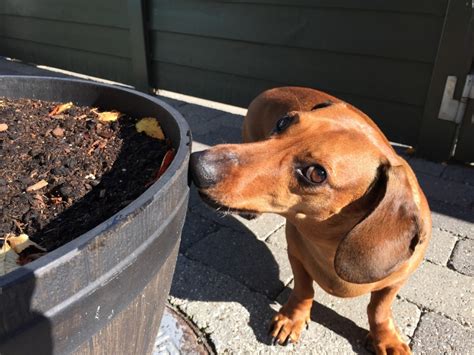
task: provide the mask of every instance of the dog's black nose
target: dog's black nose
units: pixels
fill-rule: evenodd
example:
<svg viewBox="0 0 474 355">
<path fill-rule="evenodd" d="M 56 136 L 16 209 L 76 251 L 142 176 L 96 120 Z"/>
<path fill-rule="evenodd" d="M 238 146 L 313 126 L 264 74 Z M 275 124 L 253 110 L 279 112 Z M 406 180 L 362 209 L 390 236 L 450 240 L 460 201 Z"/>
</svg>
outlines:
<svg viewBox="0 0 474 355">
<path fill-rule="evenodd" d="M 197 152 L 191 154 L 190 159 L 190 166 L 191 176 L 194 183 L 198 188 L 208 188 L 215 184 L 217 179 L 217 167 L 213 163 L 213 159 L 209 159 L 209 154 L 207 150 L 203 151 Z"/>
<path fill-rule="evenodd" d="M 192 153 L 190 159 L 190 166 L 191 176 L 194 183 L 198 188 L 203 189 L 208 188 L 214 185 L 224 178 L 228 169 L 229 169 L 231 165 L 235 164 L 238 160 L 234 154 L 227 150 L 220 150 L 211 149 L 208 150 Z"/>
</svg>

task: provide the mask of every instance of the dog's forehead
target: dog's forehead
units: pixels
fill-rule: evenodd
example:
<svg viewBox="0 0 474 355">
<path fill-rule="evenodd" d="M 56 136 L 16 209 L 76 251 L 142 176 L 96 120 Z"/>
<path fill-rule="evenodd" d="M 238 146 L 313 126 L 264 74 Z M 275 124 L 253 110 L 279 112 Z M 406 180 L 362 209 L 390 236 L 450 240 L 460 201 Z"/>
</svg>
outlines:
<svg viewBox="0 0 474 355">
<path fill-rule="evenodd" d="M 358 117 L 346 117 L 330 115 L 322 113 L 304 112 L 298 115 L 298 132 L 307 144 L 314 145 L 310 142 L 321 144 L 351 144 L 352 147 L 360 146 L 359 142 L 370 140 L 369 134 L 370 134 L 363 122 L 359 122 Z"/>
<path fill-rule="evenodd" d="M 330 115 L 326 110 L 319 110 L 322 112 L 303 112 L 299 114 L 298 127 L 295 131 L 295 138 L 298 142 L 296 149 L 300 151 L 298 155 L 302 154 L 310 160 L 320 161 L 321 163 L 338 170 L 342 169 L 346 170 L 350 170 L 357 166 L 363 165 L 376 166 L 384 155 L 384 149 L 381 149 L 385 143 L 379 142 L 377 137 L 370 137 L 371 131 L 363 121 L 362 122 L 349 111 L 349 115 L 341 116 Z"/>
<path fill-rule="evenodd" d="M 338 142 L 341 149 L 346 148 L 344 144 L 350 146 L 353 151 L 360 149 L 364 151 L 370 150 L 377 151 L 382 155 L 390 157 L 393 153 L 388 141 L 371 120 L 367 116 L 344 103 L 339 103 L 334 105 L 313 111 L 298 112 L 298 124 L 300 132 L 321 144 L 324 143 L 328 144 Z"/>
<path fill-rule="evenodd" d="M 374 146 L 363 132 L 353 131 L 342 129 L 325 129 L 323 124 L 322 129 L 311 135 L 311 138 L 307 139 L 305 145 L 307 154 L 316 161 L 320 161 L 326 165 L 341 169 L 352 169 L 356 166 L 362 165 L 376 165 L 380 159 L 381 153 L 378 147 Z"/>
<path fill-rule="evenodd" d="M 334 129 L 343 130 L 354 130 L 358 131 L 363 130 L 368 127 L 367 121 L 359 115 L 357 111 L 351 110 L 345 103 L 341 103 L 325 107 L 326 108 L 310 111 L 304 111 L 298 112 L 299 122 L 307 128 L 311 127 L 330 130 Z"/>
</svg>

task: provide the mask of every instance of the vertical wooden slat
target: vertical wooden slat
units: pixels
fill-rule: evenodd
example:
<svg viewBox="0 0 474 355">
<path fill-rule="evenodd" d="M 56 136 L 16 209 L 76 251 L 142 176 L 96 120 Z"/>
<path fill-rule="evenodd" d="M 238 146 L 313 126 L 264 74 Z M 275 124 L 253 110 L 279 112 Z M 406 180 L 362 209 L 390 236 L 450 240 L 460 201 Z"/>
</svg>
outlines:
<svg viewBox="0 0 474 355">
<path fill-rule="evenodd" d="M 467 162 L 474 162 L 474 123 L 472 119 L 474 112 L 474 100 L 470 99 L 468 103 L 464 119 L 460 127 L 460 131 L 457 144 L 454 158 L 460 161 Z"/>
<path fill-rule="evenodd" d="M 150 92 L 148 69 L 149 65 L 148 51 L 146 37 L 146 24 L 144 20 L 143 5 L 143 0 L 128 0 L 130 34 L 129 34 L 131 54 L 133 81 L 136 89 L 145 92 Z"/>
<path fill-rule="evenodd" d="M 465 50 L 466 38 L 468 34 L 469 23 L 471 16 L 472 6 L 470 1 L 460 0 L 450 0 L 448 4 L 443 30 L 433 71 L 430 86 L 428 90 L 427 96 L 418 143 L 417 150 L 420 155 L 433 160 L 449 160 L 456 133 L 456 123 L 438 119 L 438 115 L 446 80 L 448 75 L 453 75 L 458 77 L 457 87 L 454 97 L 459 99 L 459 94 L 462 90 L 466 76 L 469 70 L 469 66 L 467 65 L 466 56 L 470 54 Z"/>
<path fill-rule="evenodd" d="M 474 99 L 470 99 L 468 102 L 463 120 L 459 129 L 459 134 L 456 148 L 454 158 L 460 161 L 467 162 L 474 162 Z M 470 54 L 468 63 L 471 67 L 470 74 L 474 74 L 474 18 L 471 17 L 469 32 L 469 39 L 467 42 L 467 50 Z M 473 10 L 473 17 L 474 15 L 474 8 Z"/>
</svg>

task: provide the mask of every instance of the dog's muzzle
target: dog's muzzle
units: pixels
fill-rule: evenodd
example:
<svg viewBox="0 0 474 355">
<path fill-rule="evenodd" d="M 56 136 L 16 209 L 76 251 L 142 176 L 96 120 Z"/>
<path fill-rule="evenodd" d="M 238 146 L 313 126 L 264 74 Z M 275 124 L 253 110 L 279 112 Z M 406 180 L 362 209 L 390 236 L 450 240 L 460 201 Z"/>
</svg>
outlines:
<svg viewBox="0 0 474 355">
<path fill-rule="evenodd" d="M 233 152 L 225 150 L 217 150 L 212 149 L 208 150 L 192 153 L 190 159 L 190 169 L 191 177 L 194 183 L 199 190 L 204 190 L 215 185 L 227 176 L 230 169 L 239 162 L 238 156 Z M 201 198 L 210 206 L 216 209 L 224 208 L 222 209 L 229 213 L 236 213 L 248 220 L 256 218 L 258 215 L 252 211 L 238 210 L 227 207 L 222 205 L 208 196 L 206 192 L 201 191 L 200 194 Z"/>
</svg>

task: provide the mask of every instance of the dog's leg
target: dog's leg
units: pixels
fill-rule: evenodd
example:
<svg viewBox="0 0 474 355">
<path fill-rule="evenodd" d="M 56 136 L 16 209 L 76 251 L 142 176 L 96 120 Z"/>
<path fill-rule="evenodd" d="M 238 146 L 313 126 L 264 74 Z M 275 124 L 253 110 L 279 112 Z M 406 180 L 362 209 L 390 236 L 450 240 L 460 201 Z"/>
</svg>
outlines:
<svg viewBox="0 0 474 355">
<path fill-rule="evenodd" d="M 310 321 L 310 314 L 314 292 L 312 284 L 313 280 L 306 271 L 300 261 L 295 257 L 289 254 L 289 258 L 294 276 L 294 287 L 287 302 L 273 318 L 271 325 L 270 333 L 273 343 L 278 343 L 281 345 L 285 345 L 290 342 L 295 343 L 299 340 L 302 330 Z"/>
<path fill-rule="evenodd" d="M 372 346 L 376 354 L 411 354 L 411 351 L 407 344 L 403 341 L 396 328 L 392 316 L 391 307 L 396 295 L 403 284 L 398 284 L 378 291 L 372 292 L 370 302 L 367 308 L 370 331 L 367 340 Z"/>
</svg>

